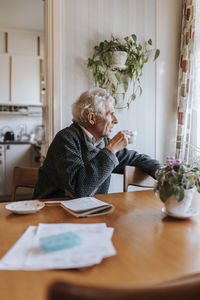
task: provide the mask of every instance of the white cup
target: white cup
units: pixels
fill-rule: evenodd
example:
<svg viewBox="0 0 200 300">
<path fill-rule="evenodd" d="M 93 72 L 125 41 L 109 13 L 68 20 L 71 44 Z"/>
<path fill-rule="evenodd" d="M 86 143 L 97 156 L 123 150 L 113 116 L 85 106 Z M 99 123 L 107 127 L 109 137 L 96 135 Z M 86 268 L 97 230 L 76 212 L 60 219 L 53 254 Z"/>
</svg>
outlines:
<svg viewBox="0 0 200 300">
<path fill-rule="evenodd" d="M 136 141 L 137 135 L 137 131 L 136 130 L 134 131 L 124 130 L 123 132 L 125 133 L 128 139 L 128 144 L 130 144 Z"/>
</svg>

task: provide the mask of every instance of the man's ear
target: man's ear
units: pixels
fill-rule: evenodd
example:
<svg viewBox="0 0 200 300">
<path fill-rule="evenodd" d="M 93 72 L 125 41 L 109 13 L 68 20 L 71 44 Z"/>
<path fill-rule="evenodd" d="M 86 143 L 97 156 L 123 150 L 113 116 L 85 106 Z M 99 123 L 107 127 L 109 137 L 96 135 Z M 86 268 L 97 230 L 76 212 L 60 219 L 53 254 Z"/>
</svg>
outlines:
<svg viewBox="0 0 200 300">
<path fill-rule="evenodd" d="M 91 111 L 88 115 L 88 121 L 90 125 L 94 125 L 96 122 L 96 117 L 94 113 L 92 112 Z"/>
</svg>

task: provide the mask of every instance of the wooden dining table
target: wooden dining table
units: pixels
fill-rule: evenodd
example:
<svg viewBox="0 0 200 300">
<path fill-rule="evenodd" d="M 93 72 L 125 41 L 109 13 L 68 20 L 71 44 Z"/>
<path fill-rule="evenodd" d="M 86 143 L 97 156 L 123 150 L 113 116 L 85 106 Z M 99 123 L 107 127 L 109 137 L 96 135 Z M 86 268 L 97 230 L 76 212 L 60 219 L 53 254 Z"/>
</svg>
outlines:
<svg viewBox="0 0 200 300">
<path fill-rule="evenodd" d="M 29 225 L 37 225 L 41 223 L 105 223 L 110 227 L 114 227 L 114 233 L 112 239 L 113 244 L 116 250 L 117 254 L 105 259 L 99 264 L 88 268 L 69 270 L 11 271 L 5 270 L 0 272 L 0 299 L 3 300 L 45 300 L 48 288 L 51 283 L 57 280 L 67 280 L 84 284 L 106 286 L 110 285 L 136 287 L 160 283 L 177 278 L 200 272 L 200 215 L 186 219 L 173 219 L 162 212 L 163 203 L 155 196 L 152 190 L 96 195 L 96 198 L 107 202 L 113 204 L 115 209 L 110 213 L 104 215 L 91 217 L 76 218 L 71 215 L 61 207 L 52 205 L 46 206 L 35 214 L 23 215 L 19 215 L 9 212 L 5 207 L 6 203 L 0 203 L 0 258 L 2 258 L 6 253 L 27 229 Z M 193 207 L 200 211 L 200 197 L 197 192 L 193 201 Z"/>
</svg>

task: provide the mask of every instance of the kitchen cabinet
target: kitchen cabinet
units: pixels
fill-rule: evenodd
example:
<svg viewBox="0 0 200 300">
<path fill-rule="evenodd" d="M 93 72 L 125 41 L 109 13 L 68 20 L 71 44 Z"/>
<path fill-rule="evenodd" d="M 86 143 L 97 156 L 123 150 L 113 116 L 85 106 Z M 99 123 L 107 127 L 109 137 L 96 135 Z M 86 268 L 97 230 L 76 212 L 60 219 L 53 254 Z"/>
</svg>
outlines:
<svg viewBox="0 0 200 300">
<path fill-rule="evenodd" d="M 6 182 L 5 190 L 5 195 L 10 195 L 11 191 L 12 181 L 13 168 L 18 165 L 21 166 L 30 166 L 31 164 L 31 145 L 29 144 L 24 144 L 14 145 L 10 144 L 12 145 L 5 145 L 5 184 Z"/>
<path fill-rule="evenodd" d="M 9 55 L 5 54 L 0 54 L 0 102 L 3 103 L 10 103 L 10 72 L 9 74 L 10 68 L 10 59 Z"/>
<path fill-rule="evenodd" d="M 33 56 L 38 56 L 38 38 L 39 36 L 37 32 L 25 31 L 9 31 L 8 34 L 8 52 L 14 54 L 26 55 Z"/>
<path fill-rule="evenodd" d="M 33 149 L 31 144 L 0 144 L 0 195 L 5 197 L 5 200 L 9 200 L 11 193 L 11 192 L 13 169 L 16 166 L 27 166 L 31 167 L 36 166 L 33 162 Z M 20 191 L 22 194 L 26 193 L 27 195 L 27 188 L 25 191 L 24 189 Z"/>
<path fill-rule="evenodd" d="M 36 105 L 37 104 L 41 104 L 40 99 L 40 61 L 38 58 L 26 56 L 18 56 L 16 55 L 12 57 L 12 71 L 11 82 L 12 80 L 11 90 L 12 94 L 11 98 L 13 104 L 27 104 L 31 105 L 32 104 Z"/>
<path fill-rule="evenodd" d="M 42 88 L 40 75 L 41 73 L 41 59 L 37 58 L 37 57 L 16 55 L 10 56 L 7 54 L 0 54 L 0 103 L 4 104 L 31 105 L 42 105 L 41 98 L 41 88 Z"/>
<path fill-rule="evenodd" d="M 37 32 L 27 31 L 14 31 L 10 30 L 6 31 L 1 30 L 0 33 L 0 103 L 5 104 L 36 105 L 42 105 L 41 98 L 42 93 L 41 74 L 43 73 L 42 66 L 43 56 L 44 52 L 43 48 L 43 36 Z"/>
<path fill-rule="evenodd" d="M 0 32 L 0 53 L 5 53 L 6 51 L 6 36 L 5 32 L 1 31 Z"/>
</svg>

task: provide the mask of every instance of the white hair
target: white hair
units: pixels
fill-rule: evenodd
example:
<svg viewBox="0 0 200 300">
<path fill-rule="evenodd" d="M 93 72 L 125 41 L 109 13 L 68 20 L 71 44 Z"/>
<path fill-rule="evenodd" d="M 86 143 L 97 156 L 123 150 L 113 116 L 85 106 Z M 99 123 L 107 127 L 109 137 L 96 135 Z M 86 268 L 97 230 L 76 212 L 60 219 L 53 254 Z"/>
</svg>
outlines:
<svg viewBox="0 0 200 300">
<path fill-rule="evenodd" d="M 106 106 L 112 104 L 113 106 L 114 102 L 114 98 L 104 89 L 100 88 L 95 88 L 90 90 L 89 90 L 81 94 L 79 98 L 73 103 L 72 108 L 73 121 L 74 121 L 83 127 L 87 125 L 88 121 L 88 115 L 91 111 L 92 112 L 96 115 L 104 115 L 106 112 Z"/>
</svg>

